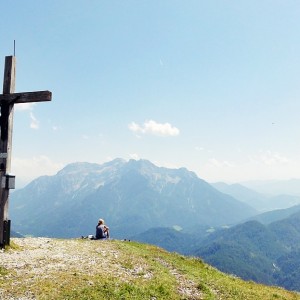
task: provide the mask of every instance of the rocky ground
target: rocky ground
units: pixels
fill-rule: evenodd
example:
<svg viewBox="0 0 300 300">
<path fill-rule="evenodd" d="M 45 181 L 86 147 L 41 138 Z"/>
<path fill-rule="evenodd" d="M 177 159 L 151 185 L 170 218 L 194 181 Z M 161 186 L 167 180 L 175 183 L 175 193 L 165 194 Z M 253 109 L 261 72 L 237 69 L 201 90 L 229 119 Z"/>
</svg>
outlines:
<svg viewBox="0 0 300 300">
<path fill-rule="evenodd" d="M 151 278 L 152 274 L 147 267 L 144 260 L 135 261 L 134 266 L 130 268 L 124 267 L 120 258 L 122 254 L 115 243 L 111 241 L 98 241 L 82 240 L 82 243 L 77 240 L 64 240 L 45 238 L 19 238 L 11 240 L 18 246 L 14 249 L 0 252 L 0 268 L 3 268 L 9 272 L 0 275 L 0 300 L 15 299 L 23 300 L 28 299 L 36 299 L 35 294 L 31 291 L 30 287 L 38 281 L 51 279 L 55 280 L 56 276 L 59 272 L 66 272 L 76 274 L 94 275 L 99 273 L 108 274 L 123 280 L 127 281 L 141 274 L 145 279 Z M 185 299 L 201 299 L 201 297 L 195 283 L 182 276 L 179 271 L 175 269 L 167 263 L 163 261 L 159 261 L 164 267 L 168 269 L 171 275 L 175 277 L 178 282 L 178 292 L 186 297 Z M 14 297 L 21 283 L 29 288 L 19 298 Z M 91 280 L 87 283 L 92 286 L 95 283 Z M 63 284 L 58 281 L 57 284 Z"/>
</svg>

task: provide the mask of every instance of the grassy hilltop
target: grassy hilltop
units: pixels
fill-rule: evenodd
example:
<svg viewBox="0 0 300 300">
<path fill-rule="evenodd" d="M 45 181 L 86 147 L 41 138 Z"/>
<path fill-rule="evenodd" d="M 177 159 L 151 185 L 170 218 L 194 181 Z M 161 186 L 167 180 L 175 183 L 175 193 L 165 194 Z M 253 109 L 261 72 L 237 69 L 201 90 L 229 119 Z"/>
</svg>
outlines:
<svg viewBox="0 0 300 300">
<path fill-rule="evenodd" d="M 280 288 L 266 286 L 244 281 L 237 278 L 223 273 L 195 258 L 190 258 L 174 253 L 170 253 L 154 246 L 134 242 L 118 241 L 95 241 L 75 239 L 63 240 L 44 238 L 22 238 L 20 239 L 13 239 L 11 247 L 0 253 L 0 299 L 132 299 L 147 299 L 151 300 L 166 299 L 241 299 L 245 300 L 272 299 L 300 299 L 300 294 L 289 292 Z"/>
</svg>

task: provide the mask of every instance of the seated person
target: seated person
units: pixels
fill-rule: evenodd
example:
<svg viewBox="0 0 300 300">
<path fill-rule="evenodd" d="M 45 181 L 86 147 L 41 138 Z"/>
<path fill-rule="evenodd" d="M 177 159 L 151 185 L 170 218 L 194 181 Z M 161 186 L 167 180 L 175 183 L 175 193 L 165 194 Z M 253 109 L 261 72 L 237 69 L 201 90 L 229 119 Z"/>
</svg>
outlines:
<svg viewBox="0 0 300 300">
<path fill-rule="evenodd" d="M 96 227 L 96 239 L 104 239 L 109 238 L 109 227 L 104 224 L 104 220 L 103 219 L 99 219 L 98 223 Z"/>
</svg>

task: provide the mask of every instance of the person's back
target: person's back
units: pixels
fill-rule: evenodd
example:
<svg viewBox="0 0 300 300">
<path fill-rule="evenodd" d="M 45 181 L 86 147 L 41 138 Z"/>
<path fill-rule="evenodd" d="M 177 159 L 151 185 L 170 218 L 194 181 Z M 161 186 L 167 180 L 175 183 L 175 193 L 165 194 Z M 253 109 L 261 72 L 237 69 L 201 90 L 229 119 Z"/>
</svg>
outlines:
<svg viewBox="0 0 300 300">
<path fill-rule="evenodd" d="M 104 232 L 104 226 L 102 225 L 97 225 L 96 228 L 96 239 L 99 239 L 106 238 L 106 234 Z"/>
<path fill-rule="evenodd" d="M 109 238 L 109 229 L 108 227 L 104 225 L 104 221 L 103 219 L 99 219 L 98 223 L 96 227 L 96 239 L 100 239 Z"/>
</svg>

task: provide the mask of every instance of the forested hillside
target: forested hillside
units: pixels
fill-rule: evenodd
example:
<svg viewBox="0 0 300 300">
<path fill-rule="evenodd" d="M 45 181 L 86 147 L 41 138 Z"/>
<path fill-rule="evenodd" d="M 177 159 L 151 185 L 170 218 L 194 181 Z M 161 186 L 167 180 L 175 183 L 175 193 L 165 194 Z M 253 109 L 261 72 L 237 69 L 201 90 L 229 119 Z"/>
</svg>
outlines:
<svg viewBox="0 0 300 300">
<path fill-rule="evenodd" d="M 198 250 L 195 251 L 195 254 L 224 272 L 231 273 L 241 277 L 245 279 L 272 285 L 279 285 L 288 289 L 300 291 L 300 282 L 299 278 L 300 270 L 300 226 L 300 211 L 285 219 L 274 222 L 268 225 L 264 225 L 256 221 L 250 221 L 240 225 L 235 226 L 229 229 L 221 230 L 209 236 L 202 242 Z"/>
</svg>

